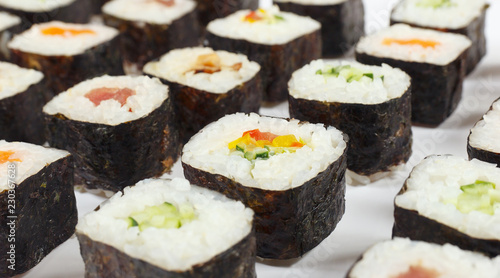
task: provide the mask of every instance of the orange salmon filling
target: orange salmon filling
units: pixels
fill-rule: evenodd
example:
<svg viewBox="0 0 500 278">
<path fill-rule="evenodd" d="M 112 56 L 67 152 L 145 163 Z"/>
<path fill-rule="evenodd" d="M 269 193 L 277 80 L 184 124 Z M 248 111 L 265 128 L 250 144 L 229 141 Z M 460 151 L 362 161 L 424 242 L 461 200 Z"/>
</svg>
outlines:
<svg viewBox="0 0 500 278">
<path fill-rule="evenodd" d="M 15 152 L 13 151 L 0 151 L 0 164 L 2 164 L 8 162 L 22 162 L 22 160 L 17 158 L 10 158 L 11 156 L 15 154 Z"/>
<path fill-rule="evenodd" d="M 411 39 L 407 40 L 399 39 L 387 38 L 383 40 L 382 44 L 387 45 L 395 44 L 406 45 L 419 45 L 425 48 L 429 47 L 433 48 L 439 45 L 440 45 L 440 43 L 435 41 L 429 40 Z"/>
<path fill-rule="evenodd" d="M 125 105 L 129 97 L 136 94 L 134 91 L 128 88 L 111 88 L 104 87 L 98 88 L 92 90 L 84 96 L 89 99 L 96 106 L 100 106 L 101 102 L 106 100 L 113 99 L 120 103 L 122 107 Z"/>
<path fill-rule="evenodd" d="M 84 34 L 89 34 L 93 35 L 97 34 L 92 30 L 88 29 L 79 29 L 81 30 L 67 28 L 55 27 L 50 27 L 42 29 L 42 34 L 44 35 L 57 36 L 76 36 Z"/>
</svg>

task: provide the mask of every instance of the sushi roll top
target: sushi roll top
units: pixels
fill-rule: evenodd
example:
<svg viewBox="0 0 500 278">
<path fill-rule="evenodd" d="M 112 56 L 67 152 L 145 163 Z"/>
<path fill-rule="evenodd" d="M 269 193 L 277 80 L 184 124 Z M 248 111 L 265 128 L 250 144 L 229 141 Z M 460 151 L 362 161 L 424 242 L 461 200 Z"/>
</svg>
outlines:
<svg viewBox="0 0 500 278">
<path fill-rule="evenodd" d="M 497 133 L 500 129 L 500 101 L 496 100 L 492 105 L 491 108 L 475 126 L 471 130 L 468 142 L 470 146 L 479 149 L 495 153 L 500 153 L 500 147 L 498 143 L 498 139 L 500 135 Z"/>
<path fill-rule="evenodd" d="M 134 77 L 126 76 L 110 77 L 112 76 L 103 76 L 82 82 L 57 96 L 46 105 L 43 110 L 47 114 L 52 115 L 61 114 L 72 120 L 110 125 L 114 126 L 126 122 L 136 120 L 149 114 L 161 105 L 168 97 L 168 87 L 162 84 L 158 79 L 141 76 Z"/>
<path fill-rule="evenodd" d="M 4 62 L 0 62 L 0 100 L 11 97 L 20 93 L 24 92 L 32 85 L 39 83 L 43 79 L 44 75 L 40 72 L 32 69 L 28 69 L 22 68 L 10 63 Z"/>
<path fill-rule="evenodd" d="M 209 32 L 218 36 L 234 39 L 239 39 L 258 44 L 269 45 L 279 45 L 288 43 L 302 36 L 315 32 L 321 28 L 320 23 L 308 17 L 301 16 L 287 12 L 281 12 L 276 5 L 268 9 L 259 9 L 255 11 L 247 10 L 241 10 L 221 19 L 216 19 L 208 24 L 207 29 Z"/>
<path fill-rule="evenodd" d="M 72 56 L 80 54 L 94 47 L 111 40 L 119 34 L 118 30 L 108 27 L 100 25 L 66 23 L 55 21 L 46 23 L 38 24 L 33 25 L 30 29 L 16 36 L 9 42 L 8 47 L 14 49 L 29 53 L 47 56 Z"/>
<path fill-rule="evenodd" d="M 151 24 L 169 24 L 194 10 L 196 6 L 196 2 L 189 0 L 114 0 L 105 4 L 102 9 L 104 14 L 110 15 L 122 19 L 131 21 L 144 22 Z"/>
<path fill-rule="evenodd" d="M 424 63 L 442 66 L 447 65 L 454 61 L 465 51 L 471 46 L 471 41 L 466 37 L 462 35 L 453 34 L 418 28 L 413 28 L 404 24 L 395 24 L 372 35 L 362 38 L 356 46 L 356 53 L 364 53 L 372 56 L 388 58 L 410 62 Z"/>
<path fill-rule="evenodd" d="M 17 0 L 0 0 L 0 7 L 8 8 L 13 10 L 17 10 L 25 12 L 45 12 L 57 9 L 58 8 L 64 7 L 69 5 L 76 1 L 82 1 L 80 0 L 21 0 L 23 1 Z"/>
<path fill-rule="evenodd" d="M 21 19 L 17 16 L 4 12 L 0 12 L 0 32 L 10 28 L 21 23 Z"/>
</svg>

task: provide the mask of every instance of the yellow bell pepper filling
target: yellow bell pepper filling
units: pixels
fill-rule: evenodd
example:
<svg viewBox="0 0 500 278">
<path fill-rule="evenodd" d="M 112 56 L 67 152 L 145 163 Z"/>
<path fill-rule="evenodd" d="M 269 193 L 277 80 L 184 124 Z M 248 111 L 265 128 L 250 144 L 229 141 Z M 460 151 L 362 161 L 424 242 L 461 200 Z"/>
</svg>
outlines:
<svg viewBox="0 0 500 278">
<path fill-rule="evenodd" d="M 42 29 L 42 31 L 41 31 L 43 35 L 58 36 L 76 36 L 80 35 L 85 34 L 95 35 L 96 34 L 93 30 L 87 29 L 80 29 L 82 30 L 68 28 L 54 27 L 49 27 Z"/>
<path fill-rule="evenodd" d="M 403 39 L 385 38 L 382 43 L 382 44 L 387 45 L 395 44 L 406 45 L 419 45 L 425 48 L 429 47 L 434 48 L 440 44 L 439 42 L 431 40 L 411 39 L 406 39 L 408 40 Z"/>
<path fill-rule="evenodd" d="M 282 16 L 275 14 L 271 14 L 262 8 L 255 11 L 250 12 L 242 18 L 242 21 L 253 23 L 262 21 L 268 24 L 272 24 L 276 23 L 280 21 L 284 21 L 284 19 Z"/>
<path fill-rule="evenodd" d="M 16 153 L 13 151 L 0 151 L 0 164 L 2 164 L 8 162 L 22 162 L 22 160 L 17 158 L 12 158 L 10 157 Z"/>
</svg>

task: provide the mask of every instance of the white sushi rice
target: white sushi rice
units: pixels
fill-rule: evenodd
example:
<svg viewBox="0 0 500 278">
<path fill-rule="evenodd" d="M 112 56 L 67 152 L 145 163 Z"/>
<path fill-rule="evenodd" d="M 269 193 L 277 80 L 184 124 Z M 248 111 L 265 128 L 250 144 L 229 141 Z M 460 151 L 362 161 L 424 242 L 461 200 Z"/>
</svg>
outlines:
<svg viewBox="0 0 500 278">
<path fill-rule="evenodd" d="M 16 10 L 20 10 L 26 12 L 46 12 L 54 10 L 54 9 L 70 5 L 77 0 L 0 0 L 0 6 Z M 84 1 L 90 1 L 86 0 Z"/>
<path fill-rule="evenodd" d="M 298 120 L 287 121 L 283 119 L 267 117 L 262 117 L 257 114 L 248 114 L 238 113 L 236 114 L 228 115 L 209 125 L 193 136 L 183 149 L 182 162 L 201 170 L 214 174 L 219 174 L 236 181 L 245 186 L 270 190 L 286 190 L 300 186 L 323 171 L 340 157 L 346 147 L 346 143 L 343 139 L 342 133 L 333 127 L 326 128 L 320 124 L 299 124 Z M 275 155 L 265 160 L 257 159 L 254 164 L 245 158 L 231 152 L 228 148 L 229 143 L 241 137 L 243 132 L 259 128 L 261 132 L 269 132 L 279 135 L 285 135 L 292 134 L 304 141 L 306 145 L 300 148 L 293 153 L 284 153 Z"/>
<path fill-rule="evenodd" d="M 434 28 L 442 28 L 457 29 L 466 27 L 474 20 L 481 15 L 484 8 L 487 4 L 487 0 L 450 0 L 451 5 L 439 8 L 427 7 L 418 4 L 423 0 L 404 0 L 399 3 L 392 12 L 391 17 L 392 20 Z"/>
<path fill-rule="evenodd" d="M 16 49 L 25 52 L 42 55 L 51 56 L 71 56 L 80 54 L 91 48 L 111 40 L 119 34 L 118 30 L 103 25 L 89 24 L 83 24 L 65 23 L 56 21 L 45 23 L 33 25 L 30 29 L 16 36 L 9 42 L 8 47 L 12 49 Z M 43 35 L 42 30 L 49 27 L 66 28 L 77 30 L 92 30 L 96 34 L 81 34 L 73 36 L 49 35 Z"/>
<path fill-rule="evenodd" d="M 189 0 L 175 0 L 174 5 L 169 7 L 154 0 L 112 0 L 104 5 L 102 9 L 104 14 L 106 14 L 126 20 L 144 22 L 151 24 L 169 24 L 194 10 L 196 6 L 196 2 Z"/>
<path fill-rule="evenodd" d="M 490 215 L 476 211 L 465 213 L 460 212 L 452 202 L 462 193 L 460 186 L 471 184 L 478 180 L 491 182 L 500 187 L 500 169 L 494 165 L 474 159 L 470 161 L 454 156 L 433 156 L 425 159 L 415 167 L 407 181 L 408 190 L 395 198 L 395 205 L 410 210 L 414 210 L 424 217 L 434 220 L 475 238 L 500 240 L 500 204 L 494 204 L 494 214 Z"/>
<path fill-rule="evenodd" d="M 373 56 L 384 58 L 389 58 L 411 62 L 426 63 L 443 66 L 448 64 L 455 60 L 461 54 L 471 46 L 471 42 L 467 37 L 462 35 L 435 31 L 419 28 L 414 28 L 404 24 L 396 24 L 375 33 L 362 38 L 358 43 L 356 47 L 356 52 L 363 53 Z M 424 47 L 420 45 L 402 45 L 395 43 L 388 45 L 384 45 L 383 41 L 387 38 L 405 40 L 417 39 L 424 40 L 431 40 L 440 43 L 434 47 Z"/>
<path fill-rule="evenodd" d="M 43 112 L 52 115 L 59 113 L 64 115 L 69 119 L 73 120 L 110 125 L 117 125 L 122 123 L 139 119 L 149 114 L 160 106 L 168 97 L 168 87 L 164 85 L 156 78 L 150 78 L 146 76 L 106 76 L 108 75 L 84 81 L 78 84 L 64 92 L 60 93 L 44 106 Z M 133 90 L 136 94 L 129 97 L 123 106 L 117 101 L 113 99 L 102 101 L 97 107 L 84 95 L 94 89 L 103 88 L 127 88 Z"/>
<path fill-rule="evenodd" d="M 71 154 L 69 152 L 52 148 L 48 148 L 31 144 L 19 142 L 8 142 L 0 139 L 0 151 L 10 151 L 15 152 L 8 159 L 20 159 L 22 162 L 13 162 L 15 166 L 15 179 L 9 178 L 9 169 L 10 162 L 0 164 L 0 192 L 10 189 L 9 186 L 9 180 L 14 180 L 16 184 L 20 184 L 27 178 L 36 174 L 45 167 L 54 162 Z"/>
<path fill-rule="evenodd" d="M 500 101 L 498 100 L 492 104 L 492 109 L 487 112 L 480 121 L 478 121 L 472 129 L 469 138 L 469 145 L 475 148 L 484 150 L 492 152 L 500 153 L 500 147 L 498 143 L 498 139 L 500 136 L 499 132 L 500 130 Z"/>
<path fill-rule="evenodd" d="M 1 12 L 0 10 L 0 31 L 2 31 L 12 27 L 21 23 L 21 19 L 17 16 L 10 14 L 6 12 Z"/>
<path fill-rule="evenodd" d="M 355 62 L 338 60 L 334 61 L 316 60 L 294 72 L 291 79 L 288 84 L 290 95 L 296 98 L 321 101 L 349 103 L 374 104 L 382 103 L 392 99 L 401 97 L 410 87 L 410 77 L 404 72 L 399 69 L 391 67 L 385 64 L 381 66 L 368 66 Z M 338 77 L 319 74 L 315 74 L 319 70 L 324 71 L 333 67 L 338 67 L 341 66 L 349 66 L 360 70 L 364 73 L 372 73 L 375 78 L 363 77 L 358 81 L 347 82 L 343 75 Z M 383 80 L 379 77 L 383 75 Z"/>
<path fill-rule="evenodd" d="M 26 91 L 30 86 L 38 83 L 42 80 L 44 76 L 41 72 L 31 69 L 26 69 L 10 63 L 4 62 L 0 62 L 0 100 L 7 98 Z"/>
<path fill-rule="evenodd" d="M 242 20 L 252 11 L 248 10 L 240 10 L 224 18 L 212 20 L 207 27 L 208 31 L 220 37 L 245 40 L 254 43 L 268 45 L 276 45 L 285 44 L 298 38 L 316 31 L 321 28 L 320 23 L 308 17 L 301 16 L 287 12 L 280 12 L 278 6 L 273 6 L 266 10 L 267 14 L 281 16 L 285 20 L 280 20 L 272 24 L 262 21 L 250 22 Z"/>
<path fill-rule="evenodd" d="M 393 239 L 376 244 L 364 253 L 362 259 L 354 265 L 350 273 L 349 278 L 377 278 L 398 277 L 409 270 L 411 266 L 416 267 L 420 266 L 439 273 L 439 278 L 469 278 L 473 277 L 490 278 L 496 278 L 500 277 L 500 257 L 491 259 L 479 253 L 461 250 L 461 249 L 451 244 L 440 245 L 400 238 Z"/>
<path fill-rule="evenodd" d="M 89 213 L 80 220 L 76 228 L 76 232 L 86 235 L 93 240 L 112 246 L 134 258 L 140 259 L 167 270 L 176 271 L 185 271 L 197 264 L 205 263 L 217 255 L 229 249 L 249 234 L 252 228 L 253 211 L 238 201 L 231 200 L 216 192 L 191 185 L 184 179 L 177 178 L 171 181 L 165 180 L 145 180 L 132 187 L 125 188 L 123 195 L 120 191 L 112 197 L 97 211 Z M 148 228 L 139 233 L 138 227 L 128 228 L 127 218 L 134 212 L 142 211 L 149 206 L 161 205 L 165 201 L 177 206 L 187 203 L 194 206 L 196 218 L 177 229 Z"/>
<path fill-rule="evenodd" d="M 146 64 L 143 69 L 145 73 L 173 82 L 208 92 L 220 94 L 225 93 L 246 82 L 253 78 L 259 72 L 260 68 L 259 64 L 249 61 L 246 55 L 232 53 L 224 51 L 215 51 L 210 48 L 196 47 L 194 48 L 186 48 L 173 50 L 162 56 L 160 60 Z M 211 74 L 207 73 L 197 73 L 196 75 L 194 70 L 198 56 L 203 55 L 210 54 L 215 53 L 221 58 L 222 70 Z M 241 68 L 237 71 L 230 68 L 233 64 L 241 63 Z"/>
<path fill-rule="evenodd" d="M 333 5 L 344 3 L 348 1 L 349 0 L 273 0 L 274 3 L 291 3 L 303 5 L 316 5 L 320 6 Z"/>
</svg>

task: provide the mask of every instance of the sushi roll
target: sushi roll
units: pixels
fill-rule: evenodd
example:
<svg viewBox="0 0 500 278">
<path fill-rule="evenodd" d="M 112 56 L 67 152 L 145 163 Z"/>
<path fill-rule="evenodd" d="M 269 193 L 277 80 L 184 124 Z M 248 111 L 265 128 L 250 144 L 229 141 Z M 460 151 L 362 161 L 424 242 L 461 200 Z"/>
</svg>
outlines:
<svg viewBox="0 0 500 278">
<path fill-rule="evenodd" d="M 485 21 L 486 17 L 486 11 L 489 6 L 486 0 L 477 0 L 473 1 L 467 0 L 403 0 L 397 4 L 391 14 L 391 24 L 403 23 L 418 27 L 432 29 L 465 35 L 472 41 L 472 45 L 467 52 L 466 69 L 467 74 L 473 71 L 486 53 Z"/>
<path fill-rule="evenodd" d="M 12 57 L 12 62 L 22 67 L 31 68 L 43 72 L 47 79 L 47 87 L 52 90 L 46 93 L 53 96 L 84 80 L 105 74 L 114 75 L 123 74 L 121 53 L 117 51 L 119 34 L 118 30 L 106 26 L 85 24 L 73 24 L 54 21 L 47 23 L 33 25 L 30 29 L 14 37 L 8 44 Z"/>
<path fill-rule="evenodd" d="M 11 277 L 26 272 L 38 264 L 46 255 L 73 235 L 78 218 L 75 197 L 73 187 L 73 169 L 72 158 L 68 152 L 20 142 L 7 142 L 0 139 L 0 216 L 2 225 L 0 227 L 0 277 Z"/>
<path fill-rule="evenodd" d="M 160 78 L 169 87 L 180 123 L 181 132 L 184 144 L 193 135 L 210 122 L 217 120 L 227 114 L 238 112 L 259 112 L 262 95 L 259 71 L 260 67 L 257 63 L 249 61 L 245 55 L 231 53 L 224 51 L 215 51 L 210 48 L 197 47 L 173 50 L 161 57 L 159 61 L 149 62 L 144 68 L 144 72 L 149 75 Z"/>
<path fill-rule="evenodd" d="M 145 63 L 158 57 L 172 49 L 199 45 L 201 35 L 196 10 L 196 2 L 189 0 L 113 0 L 103 5 L 103 9 L 104 20 L 107 25 L 117 28 L 123 33 L 121 40 L 121 47 L 124 57 L 125 67 L 128 72 L 140 72 Z"/>
<path fill-rule="evenodd" d="M 255 278 L 255 234 L 253 228 L 253 212 L 240 202 L 228 199 L 221 194 L 192 185 L 184 179 L 177 178 L 173 180 L 145 180 L 116 194 L 97 210 L 86 215 L 79 221 L 76 230 L 81 252 L 85 265 L 85 277 L 146 277 L 153 278 L 157 277 L 228 278 L 236 277 Z"/>
<path fill-rule="evenodd" d="M 197 4 L 197 9 L 199 17 L 200 22 L 202 26 L 206 26 L 209 22 L 215 19 L 227 16 L 239 10 L 247 9 L 254 10 L 259 7 L 259 0 L 240 0 L 236 1 L 232 0 L 196 0 Z"/>
<path fill-rule="evenodd" d="M 25 69 L 6 62 L 0 62 L 0 99 L 0 138 L 9 141 L 23 141 L 42 145 L 45 141 L 44 130 L 44 124 L 42 118 L 42 108 L 46 102 L 43 96 L 46 89 L 43 74 L 35 70 Z"/>
<path fill-rule="evenodd" d="M 489 278 L 500 277 L 500 257 L 493 260 L 481 254 L 463 250 L 450 244 L 440 245 L 400 238 L 377 243 L 365 252 L 360 260 L 356 262 L 346 276 L 346 278 L 383 278 L 389 277 L 398 278 L 434 278 L 443 277 L 466 278 L 474 277 Z"/>
<path fill-rule="evenodd" d="M 209 46 L 217 50 L 223 50 L 242 53 L 248 56 L 249 60 L 257 62 L 262 68 L 262 74 L 264 94 L 263 100 L 272 103 L 281 102 L 288 98 L 287 83 L 293 72 L 313 60 L 321 57 L 321 27 L 320 23 L 310 18 L 301 16 L 286 12 L 280 12 L 276 5 L 275 6 L 267 10 L 261 9 L 256 11 L 242 10 L 220 19 L 210 22 L 207 27 L 207 39 Z"/>
<path fill-rule="evenodd" d="M 10 53 L 8 50 L 7 45 L 8 41 L 12 38 L 13 34 L 19 33 L 21 30 L 21 19 L 14 15 L 4 12 L 0 12 L 0 61 L 5 61 L 10 59 Z"/>
<path fill-rule="evenodd" d="M 332 57 L 341 55 L 349 52 L 352 48 L 364 34 L 364 8 L 362 0 L 276 0 L 272 1 L 279 6 L 280 10 L 294 13 L 305 16 L 309 16 L 321 23 L 322 53 L 322 57 Z"/>
<path fill-rule="evenodd" d="M 47 126 L 47 139 L 50 146 L 67 150 L 73 154 L 75 159 L 75 183 L 90 189 L 102 189 L 116 192 L 145 178 L 158 176 L 170 170 L 180 153 L 179 137 L 173 110 L 167 87 L 158 80 L 143 76 L 132 77 L 128 76 L 103 76 L 82 82 L 57 96 L 43 107 L 43 111 Z"/>
<path fill-rule="evenodd" d="M 32 25 L 52 21 L 59 21 L 77 23 L 86 23 L 90 20 L 91 10 L 90 0 L 0 0 L 0 10 L 16 15 L 22 19 L 22 30 L 28 30 Z"/>
<path fill-rule="evenodd" d="M 399 69 L 392 68 L 388 65 L 376 66 L 367 66 L 355 62 L 343 61 L 325 62 L 321 60 L 316 60 L 296 71 L 289 82 L 289 103 L 290 117 L 315 123 L 321 123 L 333 126 L 346 133 L 350 137 L 347 155 L 347 168 L 361 175 L 369 176 L 378 172 L 390 170 L 394 166 L 404 163 L 408 160 L 411 154 L 412 137 L 411 126 L 411 106 L 410 77 Z"/>
<path fill-rule="evenodd" d="M 332 232 L 344 214 L 345 202 L 346 140 L 343 133 L 332 127 L 289 120 L 260 116 L 256 114 L 237 114 L 228 115 L 205 127 L 184 146 L 181 160 L 185 176 L 191 183 L 220 192 L 233 199 L 239 200 L 255 211 L 256 220 L 257 256 L 269 259 L 289 259 L 299 257 L 315 247 Z"/>
<path fill-rule="evenodd" d="M 414 240 L 420 240 L 440 244 L 449 243 L 464 249 L 483 253 L 491 257 L 500 255 L 500 182 L 500 169 L 491 164 L 474 159 L 469 161 L 459 157 L 447 155 L 449 156 L 432 156 L 425 159 L 414 168 L 395 199 L 394 223 L 393 232 L 393 237 L 408 237 Z"/>
<path fill-rule="evenodd" d="M 390 27 L 368 36 L 362 38 L 356 46 L 356 60 L 364 64 L 379 65 L 385 63 L 393 67 L 401 69 L 410 75 L 412 82 L 412 123 L 432 127 L 439 126 L 456 108 L 461 98 L 463 82 L 465 75 L 465 59 L 468 49 L 471 45 L 471 41 L 466 37 L 461 35 L 415 28 L 402 24 L 395 24 Z"/>
<path fill-rule="evenodd" d="M 476 159 L 495 164 L 500 168 L 500 149 L 497 142 L 498 141 L 497 130 L 499 130 L 500 123 L 498 120 L 500 117 L 500 98 L 493 102 L 489 110 L 474 126 L 470 131 L 468 139 L 467 150 L 469 159 Z"/>
</svg>

